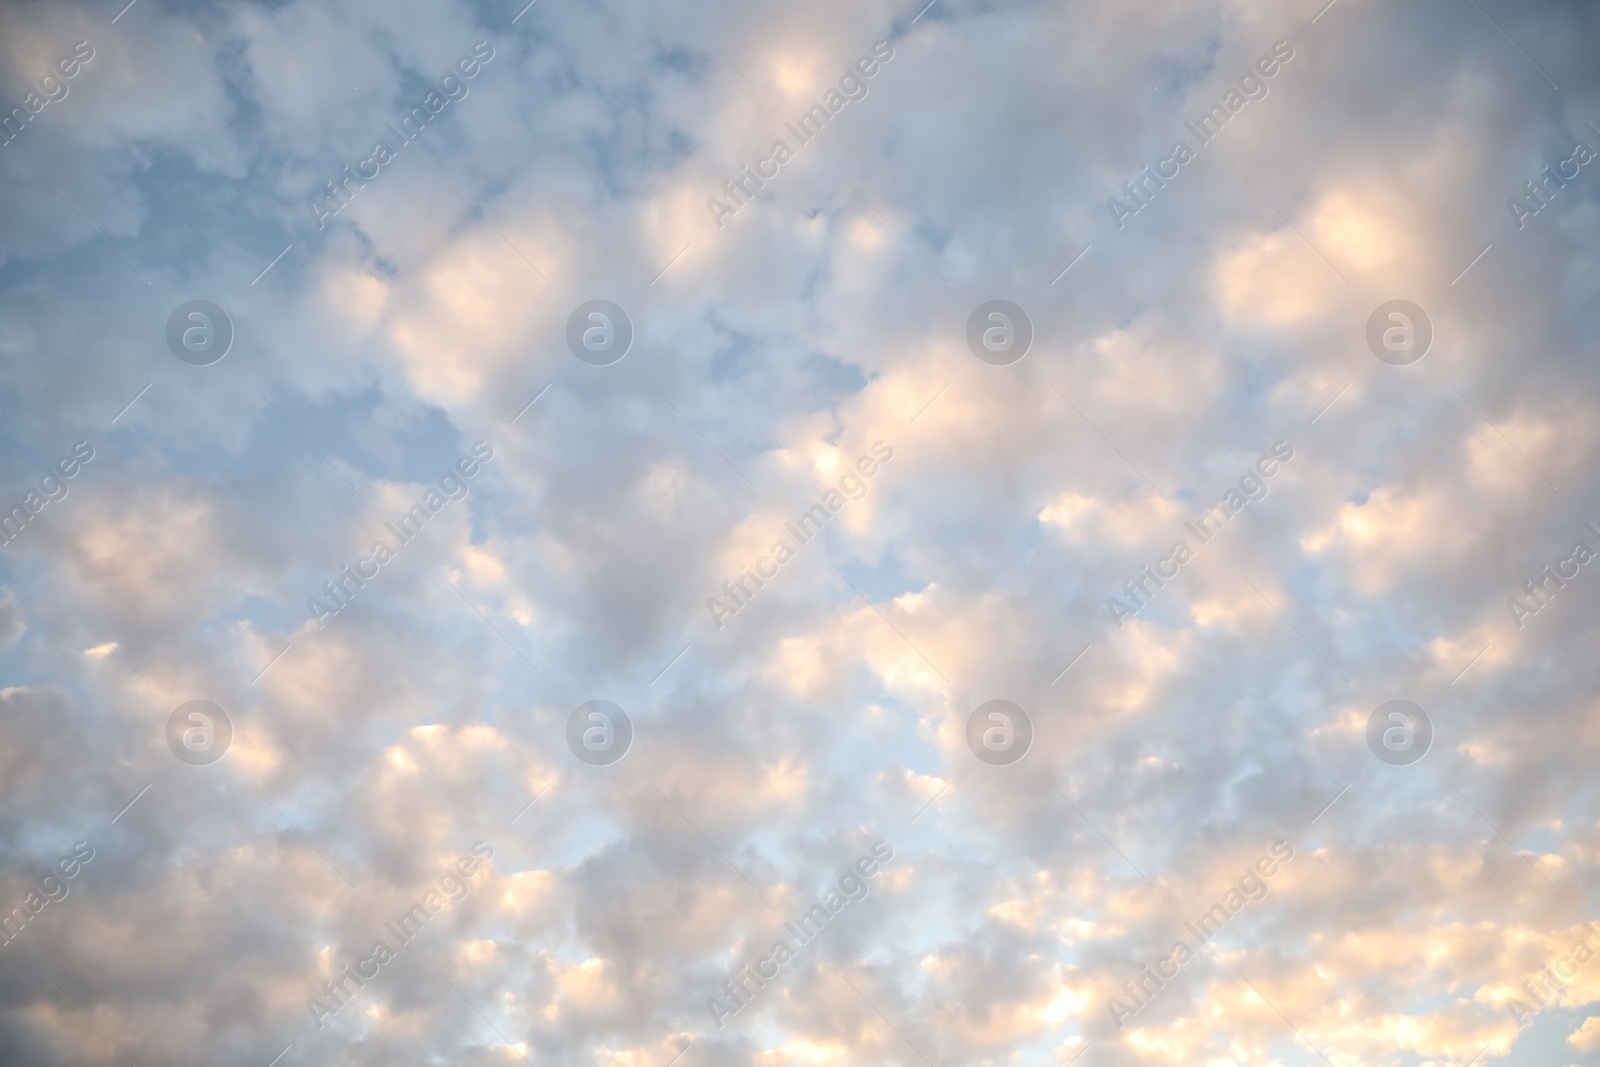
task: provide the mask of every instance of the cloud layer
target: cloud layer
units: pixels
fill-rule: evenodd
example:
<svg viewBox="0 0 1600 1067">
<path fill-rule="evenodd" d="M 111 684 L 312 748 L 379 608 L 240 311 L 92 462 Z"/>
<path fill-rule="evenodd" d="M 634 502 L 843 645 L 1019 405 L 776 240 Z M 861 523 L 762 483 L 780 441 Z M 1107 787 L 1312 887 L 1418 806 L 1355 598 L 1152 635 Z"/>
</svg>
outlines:
<svg viewBox="0 0 1600 1067">
<path fill-rule="evenodd" d="M 374 3 L 0 0 L 0 235 L 0 667 L 0 1064 L 575 1063 L 622 1067 L 1275 1064 L 1600 1064 L 1600 851 L 1595 590 L 1600 545 L 1599 206 L 1600 12 L 1585 3 L 971 3 L 752 6 L 708 0 Z M 1028 721 L 974 714 L 1010 700 Z"/>
</svg>

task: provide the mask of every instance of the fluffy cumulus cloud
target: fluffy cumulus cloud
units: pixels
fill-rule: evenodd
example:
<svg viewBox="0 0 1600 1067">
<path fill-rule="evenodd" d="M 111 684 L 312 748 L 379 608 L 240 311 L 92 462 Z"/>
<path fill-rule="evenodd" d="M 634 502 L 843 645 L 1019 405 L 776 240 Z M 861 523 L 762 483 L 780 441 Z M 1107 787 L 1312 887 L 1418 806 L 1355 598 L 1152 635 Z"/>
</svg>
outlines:
<svg viewBox="0 0 1600 1067">
<path fill-rule="evenodd" d="M 1600 1064 L 1600 660 L 1600 378 L 1599 15 L 1591 3 L 1173 0 L 752 4 L 725 1 L 0 0 L 0 991 L 0 1064 L 564 1064 L 624 1067 L 1275 1064 Z"/>
</svg>

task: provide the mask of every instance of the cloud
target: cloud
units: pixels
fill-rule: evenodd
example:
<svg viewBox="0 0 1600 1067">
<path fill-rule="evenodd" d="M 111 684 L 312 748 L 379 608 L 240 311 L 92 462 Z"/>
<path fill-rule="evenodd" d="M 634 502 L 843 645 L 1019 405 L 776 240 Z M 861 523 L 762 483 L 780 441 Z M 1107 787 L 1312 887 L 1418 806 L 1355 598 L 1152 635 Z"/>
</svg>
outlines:
<svg viewBox="0 0 1600 1067">
<path fill-rule="evenodd" d="M 0 151 L 0 499 L 19 503 L 80 439 L 96 457 L 0 551 L 0 919 L 82 840 L 97 856 L 7 944 L 0 1063 L 601 1062 L 632 1065 L 1031 1062 L 1119 1067 L 1202 1059 L 1545 1063 L 1513 1005 L 1558 1002 L 1578 1051 L 1598 1046 L 1596 974 L 1542 978 L 1593 941 L 1596 632 L 1587 567 L 1519 626 L 1505 604 L 1597 524 L 1595 196 L 1587 167 L 1519 229 L 1505 205 L 1594 131 L 1596 12 L 1556 2 L 1443 11 L 1381 4 L 881 3 L 776 9 L 733 4 L 144 3 L 11 5 L 0 55 L 0 103 L 8 112 L 78 40 L 96 57 Z M 1281 39 L 1296 58 L 1121 229 L 1106 204 Z M 896 858 L 722 1029 L 707 1008 L 875 841 Z M 324 225 L 306 206 L 482 42 L 494 59 Z M 880 441 L 894 456 L 719 627 L 706 608 Z M 997 297 L 1018 302 L 1034 324 L 1033 349 L 1008 368 L 974 359 L 965 335 L 972 308 Z M 375 977 L 352 969 L 480 841 L 493 855 Z M 197 297 L 224 307 L 236 336 L 221 362 L 195 368 L 167 350 L 167 317 Z M 1423 706 L 1435 730 L 1427 757 L 1402 768 L 1367 751 L 1368 717 L 1391 698 Z M 1421 361 L 1394 367 L 1367 350 L 1367 317 L 1394 298 L 1425 308 L 1435 340 Z M 635 333 L 625 358 L 600 368 L 568 351 L 568 317 L 595 298 L 623 306 Z M 1277 840 L 1297 850 L 1269 890 L 1202 945 L 1191 923 Z M 1025 758 L 996 767 L 968 749 L 968 717 L 988 699 L 1015 701 L 1034 727 Z M 600 698 L 625 709 L 633 738 L 623 758 L 597 767 L 568 741 L 573 709 Z M 894 57 L 803 146 L 787 126 L 879 40 Z M 1189 526 L 1279 440 L 1296 456 L 1203 546 Z M 495 455 L 414 537 L 389 527 L 480 441 Z M 783 137 L 796 155 L 718 229 L 705 204 Z M 224 709 L 232 739 L 221 761 L 195 764 L 174 709 L 198 698 Z M 1106 607 L 1183 538 L 1195 553 L 1119 626 Z M 1159 985 L 1143 973 L 1183 938 L 1196 956 Z M 320 1028 L 310 1001 L 347 1003 Z M 1142 1002 L 1120 1029 L 1111 999 Z"/>
</svg>

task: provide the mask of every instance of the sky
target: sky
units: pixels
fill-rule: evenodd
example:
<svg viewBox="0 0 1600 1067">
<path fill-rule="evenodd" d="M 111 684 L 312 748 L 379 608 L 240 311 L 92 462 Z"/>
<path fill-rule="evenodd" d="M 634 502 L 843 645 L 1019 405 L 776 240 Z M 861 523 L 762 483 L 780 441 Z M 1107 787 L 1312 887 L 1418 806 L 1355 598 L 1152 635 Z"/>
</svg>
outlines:
<svg viewBox="0 0 1600 1067">
<path fill-rule="evenodd" d="M 1600 1064 L 1600 418 L 1600 7 L 1575 0 L 1058 0 L 750 4 L 716 0 L 63 0 L 0 0 L 0 1065 L 575 1065 L 579 1067 L 1317 1067 L 1563 1067 Z"/>
</svg>

